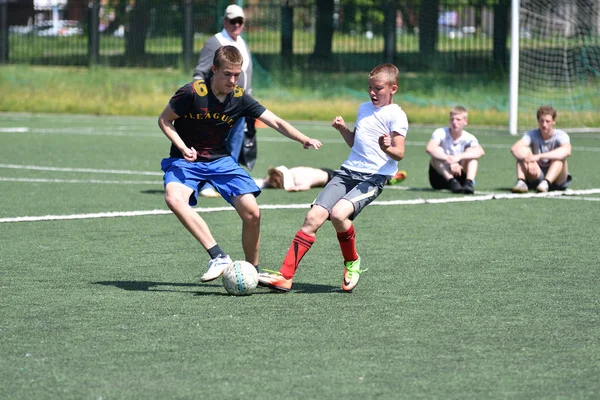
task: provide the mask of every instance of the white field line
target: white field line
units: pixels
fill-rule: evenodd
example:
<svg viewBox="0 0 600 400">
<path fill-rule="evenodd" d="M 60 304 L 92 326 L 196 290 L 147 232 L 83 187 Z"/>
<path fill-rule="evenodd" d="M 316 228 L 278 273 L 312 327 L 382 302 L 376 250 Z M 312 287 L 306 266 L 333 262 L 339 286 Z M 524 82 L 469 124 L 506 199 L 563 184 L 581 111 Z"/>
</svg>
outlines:
<svg viewBox="0 0 600 400">
<path fill-rule="evenodd" d="M 521 194 L 495 194 L 432 199 L 397 200 L 387 201 L 374 201 L 371 205 L 380 206 L 410 205 L 429 204 L 437 204 L 467 202 L 507 199 L 542 198 L 556 198 L 562 196 L 573 196 L 593 194 L 600 194 L 600 189 L 589 189 L 585 190 L 568 190 L 564 192 L 533 193 Z M 108 212 L 84 214 L 32 216 L 5 218 L 0 218 L 0 223 L 17 222 L 30 222 L 64 220 L 72 220 L 119 217 L 128 217 L 152 215 L 163 215 L 170 214 L 171 210 L 141 210 L 137 211 L 115 212 Z M 305 204 L 272 204 L 260 205 L 261 210 L 270 209 L 308 209 L 311 205 L 307 203 Z M 230 206 L 223 207 L 201 208 L 194 208 L 197 213 L 208 213 L 226 211 L 236 211 Z"/>
<path fill-rule="evenodd" d="M 0 168 L 15 169 L 22 169 L 33 170 L 48 171 L 71 172 L 99 173 L 110 174 L 140 175 L 163 176 L 163 172 L 143 171 L 122 170 L 100 169 L 78 168 L 68 168 L 52 167 L 40 166 L 28 165 L 6 164 L 0 164 Z"/>
<path fill-rule="evenodd" d="M 589 201 L 600 201 L 600 197 L 556 197 L 556 199 L 566 200 L 570 200 Z"/>
<path fill-rule="evenodd" d="M 0 133 L 25 133 L 29 132 L 29 128 L 27 127 L 0 127 Z"/>
<path fill-rule="evenodd" d="M 94 180 L 60 179 L 53 179 L 31 178 L 10 178 L 0 177 L 0 181 L 15 182 L 40 183 L 73 183 L 96 184 L 130 184 L 153 185 L 161 185 L 162 188 L 163 181 L 141 181 L 119 180 Z"/>
<path fill-rule="evenodd" d="M 32 129 L 25 127 L 14 127 L 10 128 L 0 128 L 0 133 L 34 133 L 49 134 L 72 135 L 93 135 L 108 136 L 131 137 L 151 137 L 163 140 L 165 137 L 159 133 L 147 133 L 131 132 L 131 129 L 127 127 L 118 127 L 110 131 L 103 131 L 96 128 L 36 128 Z M 260 140 L 266 142 L 288 142 L 289 138 L 279 137 L 260 136 Z M 511 145 L 484 143 L 481 144 L 485 148 L 509 149 Z M 573 150 L 580 151 L 600 152 L 600 148 L 594 147 L 583 147 L 573 146 Z M 337 144 L 345 144 L 344 140 L 340 139 L 320 139 L 322 143 Z M 426 142 L 408 140 L 405 145 L 412 146 L 426 146 Z M 115 130 L 123 130 L 126 132 L 115 132 Z"/>
<path fill-rule="evenodd" d="M 386 191 L 391 190 L 398 190 L 403 191 L 414 190 L 417 188 L 412 187 L 397 185 L 386 185 L 384 190 Z M 476 191 L 477 195 L 484 195 L 493 194 L 493 192 L 481 191 Z M 425 189 L 428 190 L 434 190 L 429 187 Z"/>
</svg>

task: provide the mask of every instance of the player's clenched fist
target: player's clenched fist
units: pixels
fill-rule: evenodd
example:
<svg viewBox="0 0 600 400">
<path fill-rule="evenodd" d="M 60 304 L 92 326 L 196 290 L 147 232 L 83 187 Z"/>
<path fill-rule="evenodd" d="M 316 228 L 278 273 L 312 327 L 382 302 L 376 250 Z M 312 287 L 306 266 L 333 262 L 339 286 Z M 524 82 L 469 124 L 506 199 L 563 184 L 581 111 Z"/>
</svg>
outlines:
<svg viewBox="0 0 600 400">
<path fill-rule="evenodd" d="M 342 116 L 337 116 L 333 119 L 332 126 L 333 128 L 340 130 L 338 129 L 345 128 L 346 126 L 345 122 Z"/>
<path fill-rule="evenodd" d="M 384 134 L 379 137 L 379 145 L 381 149 L 385 151 L 386 149 L 392 145 L 392 141 L 391 136 L 390 134 Z"/>
</svg>

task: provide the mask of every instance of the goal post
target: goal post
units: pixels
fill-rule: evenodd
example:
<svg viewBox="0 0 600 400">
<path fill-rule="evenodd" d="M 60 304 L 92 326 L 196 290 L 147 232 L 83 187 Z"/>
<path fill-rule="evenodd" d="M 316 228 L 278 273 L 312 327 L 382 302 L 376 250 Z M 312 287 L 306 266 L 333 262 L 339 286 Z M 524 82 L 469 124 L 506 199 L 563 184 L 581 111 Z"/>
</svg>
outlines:
<svg viewBox="0 0 600 400">
<path fill-rule="evenodd" d="M 511 28 L 510 67 L 509 105 L 509 131 L 511 135 L 517 135 L 518 123 L 518 108 L 519 68 L 519 38 L 520 16 L 520 0 L 511 0 Z"/>
<path fill-rule="evenodd" d="M 536 109 L 543 105 L 551 105 L 558 111 L 559 119 L 563 127 L 585 129 L 595 121 L 600 107 L 600 29 L 600 0 L 575 0 L 568 2 L 553 0 L 511 0 L 510 76 L 509 95 L 509 131 L 511 135 L 517 135 L 519 122 L 529 125 L 534 122 Z"/>
</svg>

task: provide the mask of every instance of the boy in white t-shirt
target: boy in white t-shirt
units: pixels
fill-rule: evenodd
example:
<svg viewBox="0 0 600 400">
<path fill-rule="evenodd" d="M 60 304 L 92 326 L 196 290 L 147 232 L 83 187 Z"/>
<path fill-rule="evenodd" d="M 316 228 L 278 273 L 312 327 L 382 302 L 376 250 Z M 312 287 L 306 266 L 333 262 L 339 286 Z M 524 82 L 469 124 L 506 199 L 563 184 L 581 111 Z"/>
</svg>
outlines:
<svg viewBox="0 0 600 400">
<path fill-rule="evenodd" d="M 530 130 L 512 146 L 511 152 L 517 161 L 517 183 L 512 189 L 512 193 L 525 193 L 535 188 L 537 192 L 547 192 L 551 190 L 565 190 L 571 181 L 567 159 L 571 154 L 572 149 L 569 136 L 566 132 L 555 128 L 557 113 L 552 106 L 542 106 L 537 110 L 538 129 Z"/>
<path fill-rule="evenodd" d="M 429 168 L 429 178 L 431 186 L 436 190 L 447 189 L 455 193 L 473 194 L 478 165 L 478 161 L 485 153 L 475 136 L 462 129 L 468 124 L 468 114 L 466 108 L 459 106 L 454 106 L 450 112 L 450 122 L 448 127 L 438 129 L 434 131 L 431 138 L 426 147 L 426 151 L 431 157 Z"/>
<path fill-rule="evenodd" d="M 392 178 L 397 172 L 398 163 L 404 156 L 408 122 L 405 112 L 397 105 L 393 103 L 393 97 L 398 89 L 399 71 L 393 64 L 383 64 L 374 68 L 369 74 L 369 94 L 371 101 L 359 105 L 354 131 L 348 129 L 342 117 L 338 116 L 333 119 L 332 126 L 341 133 L 342 137 L 351 149 L 350 155 L 317 197 L 307 215 L 301 228 L 296 234 L 279 271 L 259 274 L 259 284 L 281 291 L 290 291 L 292 284 L 292 279 L 302 258 L 315 242 L 317 230 L 330 218 L 336 232 L 344 260 L 344 271 L 341 288 L 345 291 L 352 291 L 357 284 L 361 273 L 360 260 L 355 247 L 355 231 L 352 221 L 363 209 L 380 195 L 388 179 Z"/>
</svg>

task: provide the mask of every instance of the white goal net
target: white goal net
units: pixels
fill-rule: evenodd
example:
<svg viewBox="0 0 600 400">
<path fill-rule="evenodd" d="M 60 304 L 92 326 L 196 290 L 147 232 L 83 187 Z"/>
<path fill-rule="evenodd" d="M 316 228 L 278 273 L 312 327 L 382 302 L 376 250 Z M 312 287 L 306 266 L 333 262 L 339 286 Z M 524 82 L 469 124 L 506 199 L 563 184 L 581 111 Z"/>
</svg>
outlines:
<svg viewBox="0 0 600 400">
<path fill-rule="evenodd" d="M 561 122 L 561 126 L 582 127 L 593 125 L 600 110 L 600 0 L 574 0 L 570 1 L 548 0 L 521 0 L 519 39 L 519 119 L 525 119 L 529 125 L 535 120 L 535 111 L 542 105 L 552 105 L 558 112 Z"/>
</svg>

